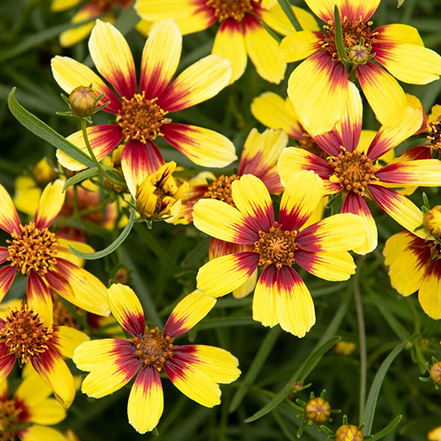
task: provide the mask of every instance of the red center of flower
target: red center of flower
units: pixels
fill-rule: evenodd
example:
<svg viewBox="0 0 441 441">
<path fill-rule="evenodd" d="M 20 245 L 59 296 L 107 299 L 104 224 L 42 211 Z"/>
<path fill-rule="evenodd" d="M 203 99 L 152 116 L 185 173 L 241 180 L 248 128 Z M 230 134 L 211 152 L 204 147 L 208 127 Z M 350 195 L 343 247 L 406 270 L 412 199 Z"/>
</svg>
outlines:
<svg viewBox="0 0 441 441">
<path fill-rule="evenodd" d="M 206 5 L 212 7 L 216 16 L 217 16 L 219 21 L 222 22 L 228 18 L 232 18 L 237 21 L 241 23 L 246 13 L 252 12 L 251 0 L 207 0 Z"/>
<path fill-rule="evenodd" d="M 342 148 L 341 153 L 337 156 L 331 156 L 327 158 L 328 163 L 334 168 L 334 173 L 335 181 L 338 181 L 344 190 L 348 191 L 352 191 L 363 195 L 369 184 L 376 179 L 374 174 L 376 169 L 371 159 L 363 153 L 355 151 L 353 152 L 349 152 Z"/>
<path fill-rule="evenodd" d="M 434 149 L 440 149 L 441 147 L 441 119 L 437 119 L 428 124 L 428 126 L 427 145 Z"/>
<path fill-rule="evenodd" d="M 122 107 L 119 111 L 116 119 L 121 128 L 126 141 L 130 140 L 137 140 L 145 144 L 149 140 L 154 140 L 158 135 L 162 135 L 160 131 L 162 126 L 166 121 L 164 116 L 168 113 L 156 104 L 157 98 L 151 100 L 145 99 L 144 92 L 141 94 L 136 94 L 129 100 L 123 97 L 123 103 Z"/>
<path fill-rule="evenodd" d="M 234 174 L 230 176 L 221 175 L 208 186 L 207 190 L 202 198 L 209 198 L 219 200 L 228 204 L 232 206 L 235 206 L 232 196 L 232 183 L 239 177 Z"/>
<path fill-rule="evenodd" d="M 372 44 L 373 39 L 377 33 L 371 31 L 370 27 L 373 23 L 371 21 L 364 23 L 361 21 L 353 21 L 346 18 L 342 21 L 342 31 L 344 47 L 350 50 L 356 46 L 360 46 L 361 39 L 364 38 L 364 46 L 369 54 Z M 331 20 L 327 25 L 324 26 L 325 32 L 321 41 L 322 48 L 326 50 L 331 54 L 333 61 L 340 61 L 335 41 L 335 29 L 334 24 Z M 363 50 L 359 47 L 358 53 Z"/>
<path fill-rule="evenodd" d="M 279 269 L 284 265 L 291 265 L 295 262 L 294 255 L 299 246 L 295 241 L 297 233 L 297 231 L 287 231 L 281 230 L 281 226 L 276 221 L 270 229 L 269 232 L 259 231 L 259 240 L 254 243 L 254 251 L 260 255 L 259 264 L 262 265 L 274 265 Z"/>
<path fill-rule="evenodd" d="M 32 357 L 44 353 L 48 348 L 48 343 L 52 336 L 53 331 L 51 327 L 46 327 L 40 319 L 38 313 L 28 307 L 23 300 L 20 307 L 9 311 L 5 319 L 5 325 L 0 331 L 0 340 L 5 344 L 8 349 L 8 353 L 13 354 L 24 364 Z"/>
<path fill-rule="evenodd" d="M 145 366 L 152 366 L 160 372 L 167 360 L 172 358 L 173 354 L 173 349 L 172 338 L 168 336 L 163 336 L 161 332 L 157 328 L 149 330 L 147 328 L 143 337 L 134 337 L 133 340 L 136 350 L 136 356 L 141 360 Z"/>
<path fill-rule="evenodd" d="M 15 441 L 15 431 L 11 430 L 18 426 L 22 423 L 20 415 L 23 409 L 19 405 L 18 407 L 15 400 L 9 400 L 5 401 L 0 401 L 0 441 Z"/>
<path fill-rule="evenodd" d="M 9 255 L 7 260 L 11 261 L 11 266 L 15 266 L 17 272 L 25 274 L 32 270 L 43 276 L 56 265 L 57 246 L 57 242 L 55 234 L 51 232 L 46 228 L 38 229 L 32 221 L 30 224 L 20 227 L 22 231 L 21 237 L 15 231 L 11 234 L 12 240 L 7 240 L 8 245 L 8 251 Z"/>
</svg>

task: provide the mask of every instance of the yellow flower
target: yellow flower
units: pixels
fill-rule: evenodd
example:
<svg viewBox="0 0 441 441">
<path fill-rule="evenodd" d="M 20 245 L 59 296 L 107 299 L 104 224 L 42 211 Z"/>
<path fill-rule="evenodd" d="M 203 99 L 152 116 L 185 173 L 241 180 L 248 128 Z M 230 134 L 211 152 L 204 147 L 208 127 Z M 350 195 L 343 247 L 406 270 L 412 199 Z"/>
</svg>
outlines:
<svg viewBox="0 0 441 441">
<path fill-rule="evenodd" d="M 227 351 L 216 347 L 201 345 L 192 345 L 176 346 L 173 342 L 174 338 L 188 331 L 207 315 L 216 302 L 214 298 L 207 296 L 198 290 L 184 298 L 173 310 L 162 331 L 146 327 L 144 314 L 140 303 L 135 293 L 126 285 L 114 284 L 108 290 L 109 301 L 112 313 L 131 338 L 127 340 L 117 339 L 97 340 L 86 342 L 76 349 L 73 359 L 79 369 L 89 372 L 82 385 L 82 391 L 91 397 L 100 398 L 119 390 L 134 377 L 136 378 L 131 390 L 128 403 L 128 416 L 130 424 L 141 434 L 155 429 L 163 412 L 163 391 L 159 374 L 163 369 L 167 376 L 178 389 L 190 398 L 203 406 L 210 407 L 220 404 L 221 391 L 218 384 L 227 384 L 236 380 L 240 374 L 237 359 Z"/>
<path fill-rule="evenodd" d="M 427 436 L 428 441 L 441 441 L 441 426 L 431 429 L 428 433 Z"/>
</svg>

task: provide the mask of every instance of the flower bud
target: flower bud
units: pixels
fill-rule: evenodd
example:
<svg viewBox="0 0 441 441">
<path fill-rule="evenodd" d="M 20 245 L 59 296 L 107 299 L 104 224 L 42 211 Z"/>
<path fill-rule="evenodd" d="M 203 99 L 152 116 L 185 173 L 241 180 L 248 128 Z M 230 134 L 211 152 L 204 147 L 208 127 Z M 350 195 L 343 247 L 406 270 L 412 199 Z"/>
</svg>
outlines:
<svg viewBox="0 0 441 441">
<path fill-rule="evenodd" d="M 48 184 L 56 180 L 58 176 L 55 170 L 49 165 L 45 159 L 42 159 L 35 165 L 32 171 L 32 175 L 35 181 L 39 186 L 44 187 Z"/>
<path fill-rule="evenodd" d="M 120 268 L 116 273 L 115 278 L 116 283 L 127 284 L 129 280 L 129 274 L 128 270 L 124 268 Z"/>
<path fill-rule="evenodd" d="M 351 61 L 355 64 L 359 65 L 360 64 L 366 64 L 369 59 L 370 52 L 369 48 L 363 45 L 356 45 L 351 48 L 348 56 Z"/>
<path fill-rule="evenodd" d="M 441 385 L 441 362 L 437 362 L 431 367 L 430 372 L 430 377 L 435 384 L 440 385 Z"/>
<path fill-rule="evenodd" d="M 307 419 L 315 423 L 323 423 L 327 421 L 330 417 L 331 409 L 330 405 L 327 401 L 320 397 L 318 397 L 310 400 L 306 403 L 305 408 L 305 415 Z"/>
<path fill-rule="evenodd" d="M 97 96 L 93 89 L 89 87 L 79 86 L 72 91 L 69 98 L 70 105 L 73 113 L 77 116 L 83 117 L 92 115 L 95 109 L 97 101 Z"/>
<path fill-rule="evenodd" d="M 334 352 L 339 355 L 344 356 L 348 356 L 353 353 L 356 348 L 356 344 L 355 344 L 351 342 L 343 341 L 338 341 L 334 346 Z"/>
<path fill-rule="evenodd" d="M 361 441 L 365 438 L 364 437 L 361 431 L 357 426 L 353 425 L 342 425 L 337 429 L 335 439 L 337 441 Z"/>
<path fill-rule="evenodd" d="M 423 217 L 423 224 L 427 232 L 431 234 L 436 237 L 440 237 L 441 233 L 441 206 L 437 205 L 430 210 L 425 213 Z"/>
</svg>

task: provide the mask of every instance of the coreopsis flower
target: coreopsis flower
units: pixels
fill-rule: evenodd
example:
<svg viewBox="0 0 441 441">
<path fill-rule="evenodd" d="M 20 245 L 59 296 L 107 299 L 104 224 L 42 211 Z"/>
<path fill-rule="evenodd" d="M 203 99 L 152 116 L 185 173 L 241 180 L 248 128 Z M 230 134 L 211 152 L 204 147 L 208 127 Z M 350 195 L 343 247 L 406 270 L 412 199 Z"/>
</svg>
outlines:
<svg viewBox="0 0 441 441">
<path fill-rule="evenodd" d="M 0 228 L 12 236 L 7 241 L 7 246 L 0 247 L 0 263 L 5 264 L 0 270 L 0 302 L 2 301 L 12 284 L 17 273 L 27 276 L 27 295 L 30 306 L 41 314 L 48 323 L 52 323 L 52 301 L 50 288 L 74 304 L 88 311 L 101 315 L 109 315 L 109 310 L 106 295 L 106 288 L 95 276 L 69 260 L 72 255 L 67 246 L 68 243 L 79 249 L 84 249 L 84 244 L 63 239 L 48 229 L 62 208 L 66 195 L 62 192 L 64 181 L 58 180 L 46 186 L 42 194 L 32 222 L 22 225 L 12 200 L 4 187 L 0 185 Z"/>
<path fill-rule="evenodd" d="M 275 31 L 283 35 L 291 34 L 295 30 L 278 4 L 276 0 L 238 0 L 232 1 L 213 0 L 136 0 L 135 9 L 142 18 L 149 21 L 158 21 L 170 18 L 174 19 L 184 35 L 207 29 L 216 23 L 220 23 L 211 53 L 223 56 L 231 61 L 233 66 L 232 83 L 243 75 L 249 57 L 254 65 L 257 72 L 261 77 L 270 82 L 279 84 L 284 78 L 286 67 L 286 63 L 282 61 L 279 44 L 269 34 L 260 22 L 262 20 Z M 294 13 L 304 29 L 315 31 L 319 29 L 315 20 L 312 15 L 298 7 L 293 7 Z"/>
<path fill-rule="evenodd" d="M 64 357 L 72 358 L 73 352 L 78 345 L 89 339 L 87 335 L 75 329 L 64 326 L 55 326 L 23 301 L 19 307 L 9 310 L 4 319 L 0 317 L 0 384 L 6 379 L 13 368 L 17 360 L 23 365 L 30 362 L 33 369 L 53 392 L 62 405 L 67 408 L 71 405 L 75 396 L 75 387 L 73 377 L 63 358 Z"/>
<path fill-rule="evenodd" d="M 311 0 L 305 0 L 313 12 L 326 23 L 322 32 L 307 30 L 295 33 L 285 38 L 281 44 L 283 59 L 289 63 L 307 58 L 293 72 L 289 79 L 288 94 L 300 119 L 305 122 L 314 135 L 330 131 L 344 115 L 350 81 L 348 75 L 354 81 L 356 76 L 365 95 L 378 120 L 384 125 L 395 125 L 404 116 L 407 104 L 405 94 L 397 80 L 412 84 L 426 84 L 438 79 L 441 72 L 441 57 L 435 52 L 425 47 L 416 28 L 401 24 L 386 25 L 373 30 L 371 18 L 381 0 L 370 0 L 362 2 Z M 343 41 L 351 67 L 347 70 L 341 60 L 336 48 L 334 16 L 334 4 L 339 7 L 340 12 Z"/>
<path fill-rule="evenodd" d="M 124 285 L 114 284 L 107 290 L 112 313 L 131 338 L 127 340 L 117 339 L 94 340 L 84 343 L 76 349 L 73 359 L 79 369 L 90 372 L 82 383 L 82 391 L 91 397 L 100 398 L 118 390 L 136 376 L 128 401 L 128 416 L 130 424 L 141 434 L 153 430 L 158 423 L 163 411 L 163 391 L 159 373 L 163 371 L 171 381 L 182 393 L 203 406 L 212 407 L 220 403 L 221 391 L 218 384 L 227 384 L 236 380 L 240 374 L 237 359 L 227 351 L 216 347 L 201 345 L 175 346 L 174 339 L 189 330 L 205 317 L 215 304 L 216 300 L 196 290 L 186 297 L 175 307 L 166 323 L 162 332 L 156 328 L 150 329 L 146 326 L 144 314 L 138 298 L 130 288 Z"/>
<path fill-rule="evenodd" d="M 347 280 L 355 271 L 355 264 L 348 251 L 364 242 L 366 226 L 359 216 L 347 213 L 332 216 L 300 230 L 322 200 L 324 184 L 313 171 L 305 171 L 293 177 L 286 187 L 281 199 L 278 222 L 275 221 L 273 206 L 269 192 L 261 180 L 252 175 L 245 175 L 232 183 L 232 196 L 235 207 L 215 199 L 202 199 L 193 207 L 194 226 L 207 234 L 221 240 L 252 247 L 252 251 L 234 253 L 213 259 L 200 269 L 197 276 L 197 287 L 206 294 L 217 297 L 227 294 L 245 283 L 260 265 L 262 270 L 253 295 L 253 319 L 271 327 L 279 323 L 281 328 L 299 337 L 304 336 L 315 322 L 314 304 L 308 289 L 292 265 L 296 264 L 317 277 L 332 281 Z"/>
<path fill-rule="evenodd" d="M 169 85 L 178 66 L 182 48 L 182 37 L 176 25 L 171 19 L 157 24 L 152 29 L 143 50 L 139 88 L 138 90 L 134 62 L 128 43 L 120 32 L 111 24 L 97 20 L 89 41 L 89 48 L 92 59 L 99 73 L 113 86 L 119 97 L 88 67 L 70 58 L 57 56 L 52 61 L 52 69 L 55 80 L 67 94 L 77 87 L 91 84 L 97 95 L 105 94 L 98 104 L 111 103 L 103 110 L 115 116 L 115 124 L 95 125 L 88 128 L 87 133 L 96 158 L 101 161 L 124 141 L 125 145 L 121 157 L 121 165 L 124 175 L 128 176 L 132 167 L 142 162 L 150 175 L 165 163 L 154 141 L 159 135 L 196 164 L 209 167 L 224 167 L 236 159 L 234 145 L 225 137 L 214 131 L 190 125 L 173 123 L 169 116 L 174 112 L 188 108 L 211 98 L 226 87 L 231 76 L 231 63 L 219 56 L 211 55 L 200 60 L 186 69 Z M 57 156 L 60 163 L 70 170 L 80 170 L 86 167 L 58 150 Z M 87 153 L 82 131 L 70 135 L 67 139 Z"/>
<path fill-rule="evenodd" d="M 78 23 L 96 18 L 102 17 L 103 20 L 113 22 L 115 18 L 113 12 L 117 6 L 124 10 L 133 3 L 133 0 L 52 0 L 51 9 L 54 12 L 61 12 L 75 7 L 81 4 L 80 8 L 71 19 L 72 24 Z M 94 25 L 93 21 L 60 33 L 60 42 L 61 46 L 66 47 L 72 46 L 86 38 L 90 33 Z M 152 24 L 142 19 L 136 26 L 136 29 L 144 35 L 147 36 L 151 25 Z"/>
<path fill-rule="evenodd" d="M 388 214 L 395 220 L 403 225 L 409 221 L 408 213 L 411 202 L 403 195 L 399 193 L 398 189 L 411 186 L 441 186 L 441 162 L 429 159 L 423 160 L 405 160 L 399 157 L 383 167 L 379 160 L 383 155 L 420 130 L 425 120 L 425 114 L 420 102 L 414 97 L 409 95 L 406 113 L 400 124 L 394 127 L 382 126 L 366 149 L 363 143 L 359 143 L 362 124 L 362 108 L 361 97 L 355 85 L 350 86 L 350 100 L 344 118 L 334 131 L 314 137 L 315 142 L 329 155 L 325 159 L 299 148 L 290 148 L 283 152 L 279 161 L 279 172 L 283 182 L 289 182 L 292 176 L 303 170 L 311 170 L 317 173 L 323 180 L 326 195 L 342 193 L 344 197 L 342 212 L 350 212 L 364 217 L 368 230 L 366 240 L 353 250 L 364 255 L 377 247 L 377 231 L 376 224 L 366 201 L 372 199 Z"/>
<path fill-rule="evenodd" d="M 0 385 L 0 439 L 7 441 L 13 441 L 17 439 L 24 441 L 33 441 L 37 440 L 52 441 L 64 441 L 63 435 L 55 429 L 49 426 L 57 424 L 66 418 L 66 410 L 53 398 L 49 398 L 52 391 L 40 378 L 35 372 L 31 371 L 28 375 L 24 375 L 23 379 L 12 397 L 9 395 L 9 389 L 8 380 L 4 380 Z"/>
<path fill-rule="evenodd" d="M 436 206 L 423 215 L 422 211 L 413 204 L 409 204 L 405 212 L 407 222 L 399 222 L 408 230 L 397 233 L 387 240 L 383 251 L 385 258 L 385 263 L 389 268 L 389 274 L 392 287 L 404 296 L 409 296 L 418 290 L 418 299 L 425 313 L 433 319 L 441 319 L 441 257 L 440 234 L 441 228 L 440 207 Z"/>
</svg>

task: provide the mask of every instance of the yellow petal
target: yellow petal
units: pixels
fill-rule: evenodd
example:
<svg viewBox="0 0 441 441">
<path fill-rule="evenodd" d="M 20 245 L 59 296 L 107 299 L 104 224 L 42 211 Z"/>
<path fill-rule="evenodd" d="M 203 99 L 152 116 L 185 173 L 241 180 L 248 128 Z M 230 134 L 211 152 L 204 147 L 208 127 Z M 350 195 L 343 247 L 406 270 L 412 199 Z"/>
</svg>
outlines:
<svg viewBox="0 0 441 441">
<path fill-rule="evenodd" d="M 441 317 L 441 260 L 434 260 L 429 266 L 426 271 L 419 290 L 419 301 L 425 313 L 431 318 L 438 321 Z"/>
<path fill-rule="evenodd" d="M 257 282 L 258 270 L 256 270 L 248 280 L 242 285 L 240 287 L 235 289 L 232 293 L 234 298 L 240 299 L 245 297 L 254 291 Z"/>
<path fill-rule="evenodd" d="M 304 0 L 308 6 L 314 13 L 316 15 L 324 21 L 327 22 L 334 19 L 334 5 L 337 5 L 341 9 L 342 4 L 344 0 Z"/>
<path fill-rule="evenodd" d="M 404 43 L 422 46 L 425 46 L 418 31 L 415 27 L 403 24 L 390 24 L 379 27 L 374 31 L 379 33 L 375 36 L 375 40 L 384 43 L 393 43 L 400 44 Z"/>
<path fill-rule="evenodd" d="M 42 191 L 36 184 L 33 178 L 26 176 L 19 176 L 15 181 L 15 193 L 14 200 L 15 206 L 19 211 L 28 215 L 33 216 L 38 206 Z"/>
<path fill-rule="evenodd" d="M 284 62 L 293 62 L 302 60 L 317 52 L 317 51 L 321 49 L 320 40 L 321 38 L 319 33 L 311 31 L 303 31 L 299 32 L 296 32 L 284 38 L 281 43 L 281 55 Z"/>
<path fill-rule="evenodd" d="M 79 345 L 89 340 L 89 337 L 84 333 L 76 329 L 65 326 L 57 326 L 56 329 L 56 334 L 58 338 L 57 346 L 58 346 L 61 354 L 65 357 L 72 358 L 75 350 Z"/>
<path fill-rule="evenodd" d="M 30 415 L 29 420 L 36 424 L 48 425 L 52 425 L 57 424 L 66 418 L 66 410 L 62 407 L 60 403 L 54 399 L 46 399 L 38 404 L 38 406 L 32 406 L 27 403 Z"/>
<path fill-rule="evenodd" d="M 37 425 L 34 425 L 20 432 L 20 437 L 21 441 L 42 441 L 40 440 L 49 441 L 66 441 L 66 439 L 62 433 L 54 429 L 54 428 Z"/>
<path fill-rule="evenodd" d="M 64 47 L 68 47 L 72 46 L 86 38 L 92 30 L 94 25 L 93 20 L 91 22 L 75 28 L 69 29 L 65 31 L 60 34 L 60 45 Z M 97 4 L 89 3 L 80 9 L 72 18 L 71 23 L 79 23 L 87 20 L 92 19 L 101 15 L 101 11 Z"/>
<path fill-rule="evenodd" d="M 54 12 L 58 12 L 66 10 L 74 7 L 82 1 L 80 0 L 52 0 L 51 7 L 51 11 Z"/>
<path fill-rule="evenodd" d="M 55 182 L 47 185 L 44 190 L 40 199 L 37 210 L 34 217 L 34 221 L 37 228 L 41 229 L 46 228 L 51 224 L 62 208 L 65 198 L 65 193 L 63 192 L 64 182 L 61 180 L 56 180 Z"/>
</svg>

